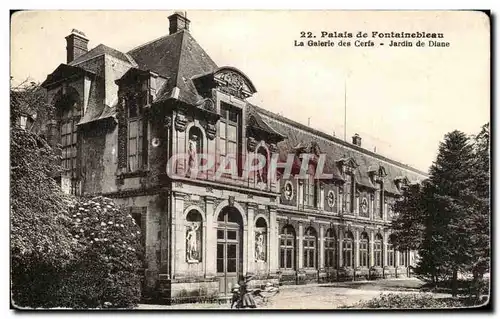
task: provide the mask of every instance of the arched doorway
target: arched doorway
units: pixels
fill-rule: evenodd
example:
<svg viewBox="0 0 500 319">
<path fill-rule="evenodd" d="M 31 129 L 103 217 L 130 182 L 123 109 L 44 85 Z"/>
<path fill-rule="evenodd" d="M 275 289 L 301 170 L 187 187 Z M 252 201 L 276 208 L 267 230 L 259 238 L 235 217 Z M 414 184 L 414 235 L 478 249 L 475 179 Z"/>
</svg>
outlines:
<svg viewBox="0 0 500 319">
<path fill-rule="evenodd" d="M 216 269 L 219 280 L 219 292 L 228 294 L 231 292 L 231 288 L 236 284 L 243 271 L 243 221 L 241 215 L 235 207 L 225 207 L 219 214 L 217 220 L 217 248 Z"/>
</svg>

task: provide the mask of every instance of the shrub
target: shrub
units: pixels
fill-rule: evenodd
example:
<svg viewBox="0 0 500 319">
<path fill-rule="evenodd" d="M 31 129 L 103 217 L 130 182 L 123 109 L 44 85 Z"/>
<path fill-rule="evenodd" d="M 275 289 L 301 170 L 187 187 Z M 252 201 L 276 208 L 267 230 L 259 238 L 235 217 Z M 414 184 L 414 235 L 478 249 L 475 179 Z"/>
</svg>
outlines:
<svg viewBox="0 0 500 319">
<path fill-rule="evenodd" d="M 69 206 L 69 217 L 71 221 L 65 229 L 67 236 L 66 241 L 71 242 L 73 249 L 67 261 L 59 267 L 53 264 L 39 263 L 34 262 L 29 271 L 15 271 L 17 277 L 13 277 L 13 299 L 17 306 L 37 308 L 51 308 L 55 307 L 72 308 L 128 308 L 136 306 L 141 297 L 140 284 L 140 277 L 137 272 L 142 266 L 140 261 L 143 255 L 140 231 L 133 218 L 122 209 L 118 207 L 109 199 L 102 197 L 97 197 L 90 199 L 76 199 L 74 204 Z"/>
<path fill-rule="evenodd" d="M 132 217 L 114 204 L 112 200 L 102 197 L 97 197 L 90 199 L 83 199 L 73 207 L 71 217 L 73 221 L 70 231 L 74 241 L 78 243 L 79 250 L 77 254 L 77 259 L 67 270 L 66 280 L 60 292 L 60 296 L 64 301 L 64 306 L 75 308 L 97 307 L 102 308 L 125 308 L 135 306 L 140 299 L 140 277 L 137 270 L 142 266 L 140 262 L 143 253 L 140 240 L 141 236 L 139 228 Z M 65 299 L 66 294 L 71 297 Z"/>
<path fill-rule="evenodd" d="M 437 298 L 431 294 L 419 293 L 417 294 L 382 294 L 379 296 L 367 301 L 363 301 L 350 306 L 345 306 L 341 308 L 369 308 L 402 309 L 426 309 L 449 308 L 457 308 L 468 307 L 477 305 L 472 299 L 446 298 Z"/>
</svg>

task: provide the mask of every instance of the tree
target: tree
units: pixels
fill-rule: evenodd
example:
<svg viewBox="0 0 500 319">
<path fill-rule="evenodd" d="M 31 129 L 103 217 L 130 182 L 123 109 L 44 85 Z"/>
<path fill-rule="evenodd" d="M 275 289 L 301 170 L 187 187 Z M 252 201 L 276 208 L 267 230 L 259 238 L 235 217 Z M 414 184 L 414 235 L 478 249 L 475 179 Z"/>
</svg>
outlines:
<svg viewBox="0 0 500 319">
<path fill-rule="evenodd" d="M 141 250 L 140 229 L 129 214 L 123 209 L 114 205 L 110 199 L 99 197 L 91 199 L 74 197 L 63 193 L 53 177 L 61 173 L 60 158 L 57 154 L 58 149 L 52 147 L 34 131 L 23 129 L 19 124 L 18 118 L 27 111 L 45 115 L 52 113 L 50 105 L 46 104 L 43 92 L 35 83 L 29 85 L 11 90 L 11 144 L 10 148 L 11 170 L 11 280 L 12 303 L 17 307 L 44 308 L 58 307 L 81 308 L 94 308 L 113 307 L 126 308 L 135 306 L 140 298 L 140 279 L 136 271 L 140 268 Z"/>
<path fill-rule="evenodd" d="M 467 136 L 462 132 L 456 130 L 445 135 L 445 140 L 440 144 L 438 156 L 430 169 L 429 181 L 425 189 L 427 203 L 425 228 L 420 271 L 433 270 L 435 276 L 443 276 L 447 278 L 452 277 L 452 293 L 457 294 L 458 273 L 468 271 L 474 259 L 474 248 L 471 238 L 471 220 L 474 215 L 475 203 L 474 197 L 475 189 L 475 157 L 473 145 Z"/>
<path fill-rule="evenodd" d="M 36 288 L 46 289 L 46 285 L 43 281 L 52 277 L 53 273 L 60 269 L 72 259 L 74 248 L 74 244 L 68 236 L 67 226 L 70 221 L 67 212 L 68 205 L 74 200 L 70 197 L 63 194 L 51 175 L 59 170 L 58 158 L 53 149 L 41 137 L 34 133 L 23 129 L 17 124 L 17 120 L 22 112 L 23 103 L 17 103 L 15 99 L 11 105 L 11 143 L 10 147 L 11 179 L 10 185 L 11 197 L 11 250 L 12 292 L 14 302 L 19 305 L 25 305 L 29 302 L 35 302 L 43 297 Z M 46 107 L 39 101 L 39 96 L 30 94 L 32 90 L 23 91 L 23 100 L 34 109 L 38 107 Z M 39 277 L 40 286 L 25 286 L 35 277 Z M 19 94 L 19 90 L 12 94 Z"/>
<path fill-rule="evenodd" d="M 395 217 L 392 222 L 392 227 L 396 242 L 396 248 L 406 250 L 418 250 L 422 243 L 424 227 L 424 219 L 425 213 L 423 205 L 423 199 L 422 186 L 416 183 L 403 187 L 403 191 L 401 196 L 394 206 Z"/>
</svg>

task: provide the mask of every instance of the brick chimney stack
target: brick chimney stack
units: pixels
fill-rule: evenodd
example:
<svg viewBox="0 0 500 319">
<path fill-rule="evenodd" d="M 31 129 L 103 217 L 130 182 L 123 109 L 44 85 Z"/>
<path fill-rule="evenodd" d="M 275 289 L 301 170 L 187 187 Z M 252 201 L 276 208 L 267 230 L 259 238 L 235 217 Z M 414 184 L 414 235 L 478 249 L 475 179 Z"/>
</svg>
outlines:
<svg viewBox="0 0 500 319">
<path fill-rule="evenodd" d="M 352 138 L 352 143 L 357 146 L 361 147 L 361 140 L 362 140 L 358 133 L 355 133 L 353 137 Z"/>
<path fill-rule="evenodd" d="M 171 15 L 168 17 L 169 21 L 169 34 L 173 34 L 181 30 L 184 30 L 189 31 L 190 20 L 187 19 L 187 14 L 185 13 L 179 12 L 175 12 L 175 13 Z"/>
<path fill-rule="evenodd" d="M 67 43 L 67 48 L 66 46 L 67 54 L 67 65 L 74 60 L 88 52 L 88 44 L 89 40 L 84 33 L 76 29 L 73 29 L 70 35 L 65 38 Z"/>
</svg>

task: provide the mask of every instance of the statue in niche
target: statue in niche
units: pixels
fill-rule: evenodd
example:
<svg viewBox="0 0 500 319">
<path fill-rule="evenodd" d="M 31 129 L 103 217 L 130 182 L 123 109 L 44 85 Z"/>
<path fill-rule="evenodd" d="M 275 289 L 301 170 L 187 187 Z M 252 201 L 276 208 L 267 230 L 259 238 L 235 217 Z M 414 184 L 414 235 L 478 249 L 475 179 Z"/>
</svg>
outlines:
<svg viewBox="0 0 500 319">
<path fill-rule="evenodd" d="M 188 169 L 186 175 L 190 177 L 193 173 L 196 174 L 196 171 L 198 163 L 197 148 L 197 136 L 192 134 L 191 138 L 188 143 Z"/>
<path fill-rule="evenodd" d="M 256 233 L 255 244 L 255 257 L 256 261 L 265 261 L 265 256 L 264 237 L 264 233 L 262 232 L 258 232 Z"/>
<path fill-rule="evenodd" d="M 191 222 L 188 226 L 186 237 L 187 245 L 187 260 L 191 262 L 198 261 L 200 261 L 200 253 L 198 249 L 198 231 L 200 224 L 195 222 Z"/>
</svg>

